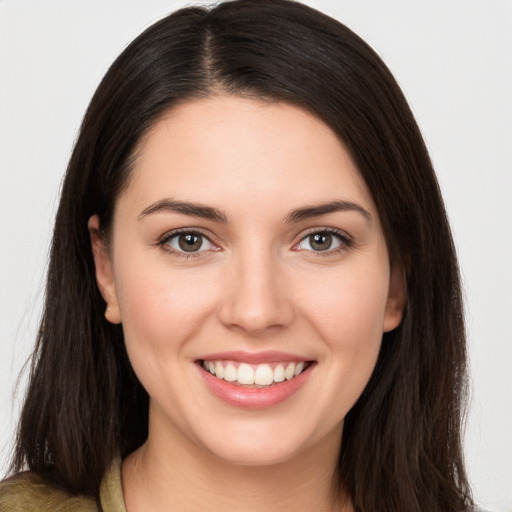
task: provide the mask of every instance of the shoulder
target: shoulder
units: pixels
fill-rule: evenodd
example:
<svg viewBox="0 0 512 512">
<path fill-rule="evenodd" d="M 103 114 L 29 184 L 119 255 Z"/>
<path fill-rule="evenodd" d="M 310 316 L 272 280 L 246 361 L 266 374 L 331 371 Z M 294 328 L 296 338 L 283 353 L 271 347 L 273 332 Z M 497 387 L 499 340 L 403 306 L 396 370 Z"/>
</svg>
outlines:
<svg viewBox="0 0 512 512">
<path fill-rule="evenodd" d="M 17 512 L 21 511 L 30 512 L 98 512 L 98 508 L 92 499 L 80 496 L 74 496 L 45 482 L 40 476 L 30 472 L 24 472 L 0 482 L 0 512 Z"/>
</svg>

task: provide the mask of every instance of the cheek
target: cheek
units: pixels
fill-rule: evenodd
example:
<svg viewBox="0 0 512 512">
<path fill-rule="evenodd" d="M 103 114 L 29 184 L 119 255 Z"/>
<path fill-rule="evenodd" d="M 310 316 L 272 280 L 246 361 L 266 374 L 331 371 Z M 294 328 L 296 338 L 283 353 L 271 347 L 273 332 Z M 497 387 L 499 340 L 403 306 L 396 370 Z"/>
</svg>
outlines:
<svg viewBox="0 0 512 512">
<path fill-rule="evenodd" d="M 198 272 L 170 270 L 165 257 L 149 266 L 143 255 L 135 255 L 130 258 L 124 258 L 117 267 L 116 286 L 126 344 L 129 351 L 138 348 L 150 349 L 156 359 L 166 351 L 177 350 L 200 328 L 204 317 L 211 311 L 213 302 L 213 287 L 208 286 L 208 281 Z"/>
<path fill-rule="evenodd" d="M 213 297 L 205 287 L 204 279 L 200 280 L 190 273 L 170 272 L 164 261 L 164 267 L 145 265 L 131 267 L 139 270 L 120 273 L 117 289 L 125 343 L 129 359 L 135 373 L 153 401 L 162 404 L 168 401 L 174 404 L 179 404 L 182 396 L 193 392 L 185 387 L 178 376 L 182 375 L 183 368 L 189 369 L 189 365 L 192 347 L 187 342 L 195 337 L 199 330 L 203 328 L 212 308 Z"/>
<path fill-rule="evenodd" d="M 317 292 L 311 294 L 306 313 L 322 339 L 326 350 L 326 362 L 337 376 L 346 392 L 345 397 L 354 402 L 362 391 L 371 375 L 379 353 L 382 338 L 389 281 L 387 267 L 378 265 L 373 268 L 369 265 L 364 272 L 359 272 L 355 269 L 336 275 L 325 281 L 325 286 L 316 288 Z"/>
<path fill-rule="evenodd" d="M 318 327 L 327 332 L 330 340 L 337 340 L 341 343 L 352 340 L 357 344 L 364 343 L 365 339 L 370 342 L 376 338 L 380 340 L 383 330 L 389 284 L 389 271 L 387 265 L 375 263 L 374 265 L 365 265 L 363 269 L 347 267 L 336 273 L 332 273 L 324 277 L 323 282 L 317 281 L 314 286 L 310 286 L 308 309 L 310 313 L 318 322 Z"/>
</svg>

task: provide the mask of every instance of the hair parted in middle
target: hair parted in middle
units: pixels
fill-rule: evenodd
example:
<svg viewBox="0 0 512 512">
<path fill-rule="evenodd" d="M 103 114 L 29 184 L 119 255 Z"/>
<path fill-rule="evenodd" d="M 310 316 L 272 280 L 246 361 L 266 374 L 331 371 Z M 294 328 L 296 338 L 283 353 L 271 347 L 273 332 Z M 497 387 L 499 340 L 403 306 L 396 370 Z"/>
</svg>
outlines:
<svg viewBox="0 0 512 512">
<path fill-rule="evenodd" d="M 149 27 L 124 50 L 105 75 L 89 106 L 66 173 L 53 236 L 44 308 L 12 469 L 29 468 L 71 490 L 97 496 L 102 476 L 116 454 L 126 455 L 140 446 L 147 437 L 148 397 L 132 370 L 124 347 L 122 327 L 104 321 L 105 304 L 97 288 L 87 223 L 90 216 L 99 214 L 102 231 L 108 241 L 117 198 L 128 184 L 144 136 L 161 116 L 180 103 L 195 98 L 224 94 L 287 102 L 311 112 L 329 126 L 350 153 L 375 202 L 386 239 L 391 265 L 401 270 L 407 285 L 407 303 L 402 324 L 384 336 L 377 366 L 362 396 L 345 419 L 338 480 L 347 488 L 358 512 L 462 511 L 471 500 L 462 460 L 460 429 L 466 382 L 466 351 L 457 261 L 443 204 L 425 144 L 406 101 L 389 70 L 367 44 L 341 23 L 307 6 L 288 0 L 241 0 L 224 2 L 211 8 L 191 7 L 179 10 Z"/>
</svg>

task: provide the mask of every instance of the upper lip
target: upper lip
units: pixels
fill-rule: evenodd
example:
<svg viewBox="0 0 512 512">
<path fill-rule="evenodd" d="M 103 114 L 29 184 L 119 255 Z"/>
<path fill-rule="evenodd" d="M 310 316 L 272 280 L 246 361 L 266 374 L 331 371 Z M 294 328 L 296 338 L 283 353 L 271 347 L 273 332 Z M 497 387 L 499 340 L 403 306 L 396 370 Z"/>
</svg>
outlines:
<svg viewBox="0 0 512 512">
<path fill-rule="evenodd" d="M 312 359 L 295 354 L 279 351 L 265 351 L 257 352 L 241 351 L 227 351 L 214 353 L 210 353 L 199 358 L 199 360 L 214 361 L 221 360 L 226 360 L 239 362 L 243 362 L 251 364 L 259 364 L 275 362 L 292 362 L 309 361 Z"/>
</svg>

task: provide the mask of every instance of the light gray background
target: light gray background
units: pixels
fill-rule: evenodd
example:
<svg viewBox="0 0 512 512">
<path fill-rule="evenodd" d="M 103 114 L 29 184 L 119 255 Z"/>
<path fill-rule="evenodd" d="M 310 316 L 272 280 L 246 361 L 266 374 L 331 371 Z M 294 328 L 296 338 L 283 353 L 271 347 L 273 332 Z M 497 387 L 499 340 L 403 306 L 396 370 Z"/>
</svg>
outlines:
<svg viewBox="0 0 512 512">
<path fill-rule="evenodd" d="M 367 40 L 385 60 L 401 84 L 419 121 L 435 164 L 453 227 L 465 284 L 472 373 L 472 404 L 467 427 L 466 446 L 468 466 L 477 502 L 495 512 L 512 512 L 512 347 L 509 322 L 512 317 L 512 227 L 511 184 L 512 141 L 512 0 L 315 0 L 307 3 L 337 17 Z M 133 37 L 155 20 L 186 3 L 182 1 L 76 0 L 0 0 L 0 220 L 1 242 L 0 289 L 0 469 L 6 462 L 19 407 L 19 398 L 13 399 L 13 386 L 32 345 L 40 311 L 48 244 L 61 180 L 82 115 L 93 92 L 110 63 Z M 22 378 L 19 395 L 25 389 Z"/>
</svg>

